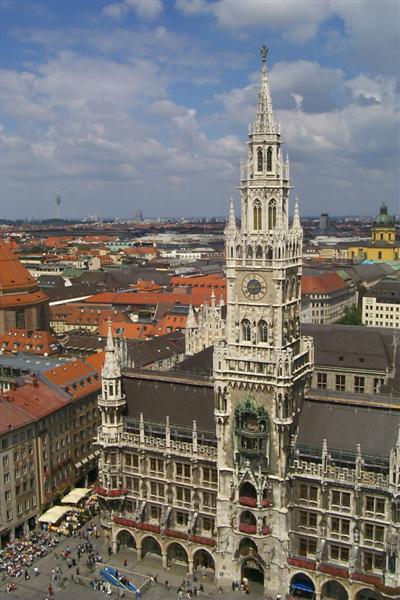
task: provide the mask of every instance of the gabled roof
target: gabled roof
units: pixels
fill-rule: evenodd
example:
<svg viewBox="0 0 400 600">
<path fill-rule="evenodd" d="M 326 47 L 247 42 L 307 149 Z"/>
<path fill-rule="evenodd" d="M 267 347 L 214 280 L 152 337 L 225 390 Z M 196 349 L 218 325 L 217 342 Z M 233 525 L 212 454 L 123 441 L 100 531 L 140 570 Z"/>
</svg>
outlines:
<svg viewBox="0 0 400 600">
<path fill-rule="evenodd" d="M 312 274 L 314 275 L 303 274 L 301 280 L 302 295 L 329 293 L 348 287 L 344 280 L 335 272 L 326 272 L 328 273 Z"/>
</svg>

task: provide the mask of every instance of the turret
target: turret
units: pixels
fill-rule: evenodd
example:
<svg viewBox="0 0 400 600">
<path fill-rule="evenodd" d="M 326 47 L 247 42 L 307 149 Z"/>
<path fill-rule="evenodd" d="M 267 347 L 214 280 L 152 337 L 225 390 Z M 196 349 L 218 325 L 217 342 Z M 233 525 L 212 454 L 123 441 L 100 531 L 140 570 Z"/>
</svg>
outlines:
<svg viewBox="0 0 400 600">
<path fill-rule="evenodd" d="M 98 404 L 102 417 L 102 433 L 116 435 L 123 432 L 123 424 L 122 414 L 125 406 L 125 396 L 122 392 L 121 385 L 121 373 L 118 349 L 115 346 L 111 329 L 111 324 L 109 321 L 108 328 L 107 341 L 105 351 L 105 358 L 102 370 L 102 393 L 98 400 Z"/>
</svg>

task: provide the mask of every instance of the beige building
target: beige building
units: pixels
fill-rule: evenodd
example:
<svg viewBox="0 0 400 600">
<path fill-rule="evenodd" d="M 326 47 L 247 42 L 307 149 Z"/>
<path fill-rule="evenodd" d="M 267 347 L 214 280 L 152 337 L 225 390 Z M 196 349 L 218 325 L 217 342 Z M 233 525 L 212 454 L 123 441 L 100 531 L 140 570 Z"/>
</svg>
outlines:
<svg viewBox="0 0 400 600">
<path fill-rule="evenodd" d="M 367 291 L 363 298 L 362 307 L 362 321 L 364 325 L 371 327 L 386 327 L 400 329 L 400 279 L 396 280 L 390 279 L 386 279 L 379 282 Z"/>
</svg>

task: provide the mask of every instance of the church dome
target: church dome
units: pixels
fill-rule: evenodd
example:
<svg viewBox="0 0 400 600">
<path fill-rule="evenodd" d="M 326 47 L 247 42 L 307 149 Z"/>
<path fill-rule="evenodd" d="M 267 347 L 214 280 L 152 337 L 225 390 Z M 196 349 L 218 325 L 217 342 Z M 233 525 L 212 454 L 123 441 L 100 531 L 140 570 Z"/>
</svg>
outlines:
<svg viewBox="0 0 400 600">
<path fill-rule="evenodd" d="M 388 214 L 388 210 L 386 204 L 382 202 L 379 215 L 376 216 L 373 223 L 375 227 L 394 227 L 395 225 L 395 221 L 394 217 Z"/>
</svg>

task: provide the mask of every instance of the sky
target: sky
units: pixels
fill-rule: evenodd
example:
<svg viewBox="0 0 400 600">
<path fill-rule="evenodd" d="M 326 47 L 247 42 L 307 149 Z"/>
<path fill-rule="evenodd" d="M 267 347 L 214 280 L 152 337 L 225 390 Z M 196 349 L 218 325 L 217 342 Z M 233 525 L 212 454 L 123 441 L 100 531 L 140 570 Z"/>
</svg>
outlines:
<svg viewBox="0 0 400 600">
<path fill-rule="evenodd" d="M 104 0 L 1 0 L 1 80 L 2 84 L 0 218 L 51 218 L 57 216 L 56 194 L 62 195 L 61 216 L 66 218 L 99 217 L 132 217 L 139 208 L 146 217 L 226 215 L 231 196 L 238 206 L 239 158 L 245 156 L 249 121 L 254 119 L 261 63 L 259 50 L 264 43 L 269 48 L 268 68 L 275 119 L 280 121 L 285 153 L 290 154 L 291 200 L 298 196 L 302 215 L 375 215 L 384 200 L 392 213 L 400 214 L 399 45 L 400 2 L 388 0 Z"/>
</svg>

